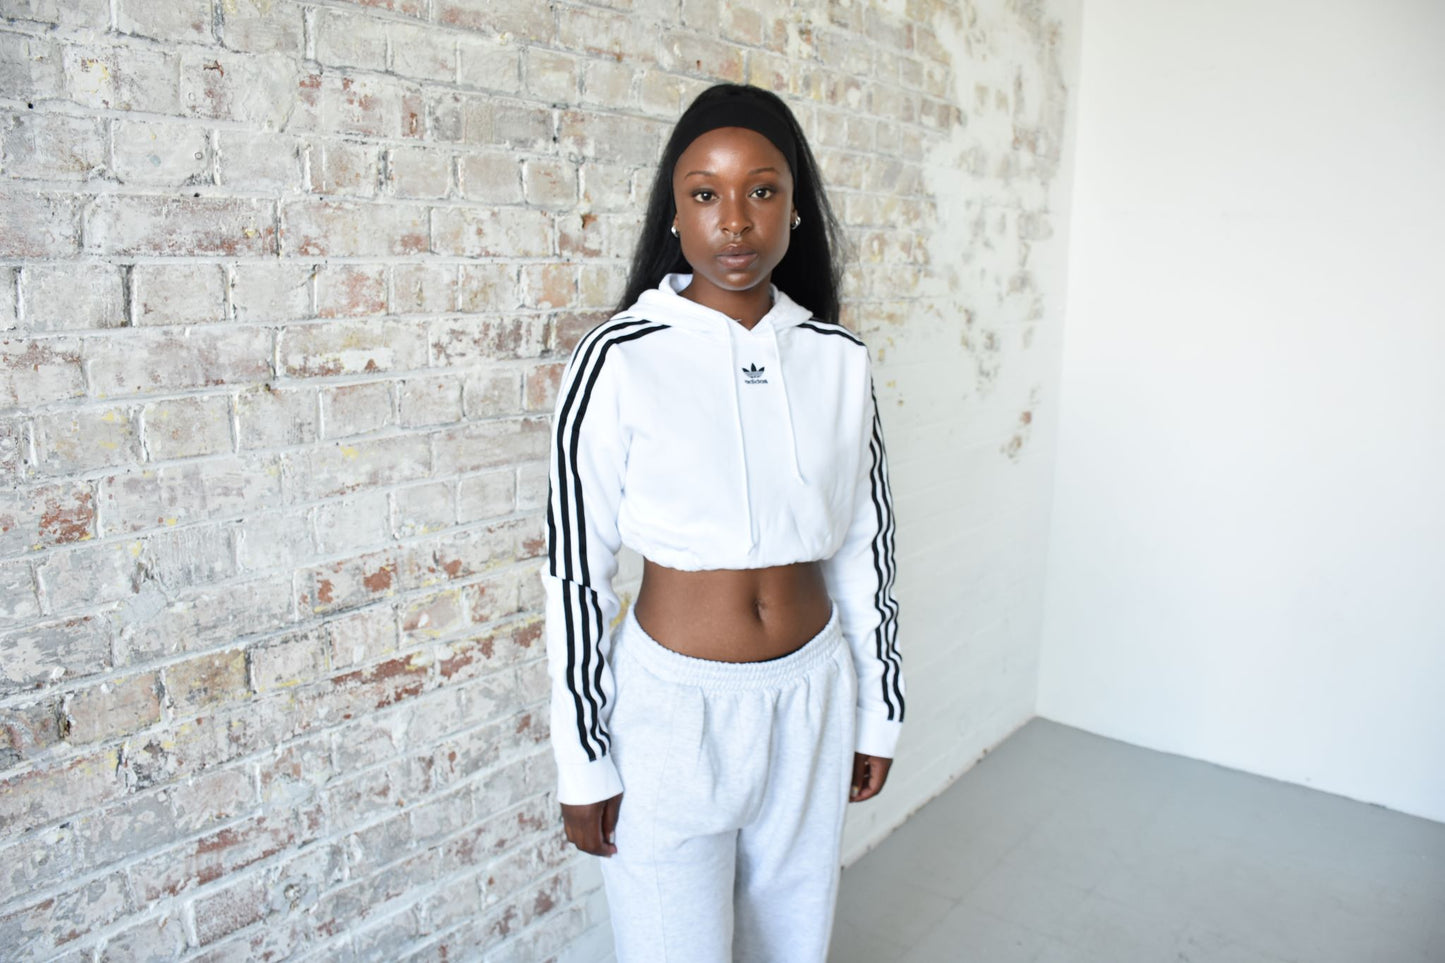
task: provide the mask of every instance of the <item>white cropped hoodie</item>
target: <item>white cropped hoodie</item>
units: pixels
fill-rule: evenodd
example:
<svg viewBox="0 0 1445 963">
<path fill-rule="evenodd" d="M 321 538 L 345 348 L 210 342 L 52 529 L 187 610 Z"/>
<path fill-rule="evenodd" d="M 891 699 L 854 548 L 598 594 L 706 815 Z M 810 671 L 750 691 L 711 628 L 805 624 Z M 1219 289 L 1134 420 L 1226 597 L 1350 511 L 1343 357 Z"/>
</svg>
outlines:
<svg viewBox="0 0 1445 963">
<path fill-rule="evenodd" d="M 620 609 L 612 584 L 622 543 L 660 565 L 681 570 L 749 569 L 817 560 L 821 566 L 858 674 L 857 752 L 892 757 L 904 714 L 904 688 L 896 639 L 897 606 L 892 594 L 894 521 L 886 460 L 866 345 L 846 328 L 817 319 L 774 287 L 772 309 L 750 330 L 722 313 L 679 296 L 691 275 L 671 274 L 629 309 L 593 329 L 578 342 L 562 377 L 554 413 L 547 518 L 549 560 L 542 572 L 546 598 L 546 646 L 551 684 L 551 739 L 559 773 L 559 802 L 592 803 L 624 791 L 610 754 L 609 722 L 615 689 L 609 659 L 611 626 Z"/>
</svg>

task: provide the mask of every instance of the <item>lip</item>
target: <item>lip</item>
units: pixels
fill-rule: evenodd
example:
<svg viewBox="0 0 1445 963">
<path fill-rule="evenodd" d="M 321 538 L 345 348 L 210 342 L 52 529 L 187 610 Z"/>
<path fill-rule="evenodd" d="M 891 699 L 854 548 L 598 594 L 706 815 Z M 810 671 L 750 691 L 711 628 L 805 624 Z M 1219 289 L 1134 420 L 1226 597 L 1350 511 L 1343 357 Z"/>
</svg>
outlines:
<svg viewBox="0 0 1445 963">
<path fill-rule="evenodd" d="M 729 245 L 716 252 L 715 259 L 725 267 L 733 269 L 745 268 L 758 258 L 755 250 L 744 245 Z"/>
</svg>

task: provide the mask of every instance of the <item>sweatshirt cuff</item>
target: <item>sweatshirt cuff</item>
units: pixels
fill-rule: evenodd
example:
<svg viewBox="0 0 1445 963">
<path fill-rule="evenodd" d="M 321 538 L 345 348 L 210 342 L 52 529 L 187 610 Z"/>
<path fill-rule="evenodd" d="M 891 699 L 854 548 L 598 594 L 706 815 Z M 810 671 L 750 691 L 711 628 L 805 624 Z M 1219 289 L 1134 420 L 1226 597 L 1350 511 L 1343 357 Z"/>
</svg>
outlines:
<svg viewBox="0 0 1445 963">
<path fill-rule="evenodd" d="M 610 755 L 594 761 L 575 763 L 558 763 L 558 802 L 571 805 L 583 805 L 608 799 L 623 792 L 622 782 Z"/>
<path fill-rule="evenodd" d="M 856 737 L 856 751 L 863 754 L 893 759 L 902 727 L 901 721 L 890 720 L 884 715 L 860 708 L 857 712 Z"/>
</svg>

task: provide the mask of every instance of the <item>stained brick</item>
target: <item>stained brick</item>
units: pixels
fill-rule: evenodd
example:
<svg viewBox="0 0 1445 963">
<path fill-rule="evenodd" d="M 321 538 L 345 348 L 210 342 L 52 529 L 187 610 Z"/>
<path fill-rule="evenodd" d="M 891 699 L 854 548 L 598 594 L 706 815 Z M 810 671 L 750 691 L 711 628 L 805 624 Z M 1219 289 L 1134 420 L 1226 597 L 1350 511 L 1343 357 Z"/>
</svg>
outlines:
<svg viewBox="0 0 1445 963">
<path fill-rule="evenodd" d="M 271 375 L 273 333 L 261 328 L 215 326 L 176 333 L 162 329 L 130 332 L 123 338 L 94 338 L 85 340 L 82 351 L 89 364 L 93 392 L 100 397 L 251 382 L 266 381 Z M 151 359 L 161 357 L 168 359 L 164 369 L 157 367 Z"/>
<path fill-rule="evenodd" d="M 113 143 L 115 175 L 125 184 L 171 187 L 209 184 L 211 180 L 211 155 L 208 130 L 200 126 L 154 121 L 120 121 L 115 125 Z"/>
<path fill-rule="evenodd" d="M 511 34 L 525 40 L 544 41 L 551 39 L 554 34 L 553 12 L 551 6 L 523 0 L 436 0 L 435 16 L 441 23 L 499 34 Z M 563 23 L 570 17 L 562 16 Z M 569 16 L 575 11 L 568 11 Z"/>
<path fill-rule="evenodd" d="M 228 452 L 232 450 L 230 400 L 224 396 L 180 398 L 146 405 L 143 409 L 146 448 L 151 459 L 157 461 Z"/>
<path fill-rule="evenodd" d="M 239 426 L 239 448 L 245 450 L 295 446 L 315 441 L 319 436 L 318 393 L 312 388 L 280 388 L 267 385 L 245 391 L 237 396 L 237 410 Z"/>
<path fill-rule="evenodd" d="M 385 205 L 330 201 L 307 201 L 284 204 L 282 242 L 287 255 L 360 256 L 412 255 L 426 252 L 430 246 L 427 212 L 425 208 L 395 204 Z"/>
<path fill-rule="evenodd" d="M 0 186 L 0 257 L 14 258 L 33 257 L 65 257 L 77 252 L 80 241 L 80 222 L 77 200 L 71 195 L 29 191 L 17 186 Z"/>
<path fill-rule="evenodd" d="M 159 678 L 151 672 L 111 682 L 107 682 L 75 693 L 67 699 L 64 710 L 70 742 L 79 744 L 115 738 L 133 733 L 161 721 Z"/>
<path fill-rule="evenodd" d="M 495 518 L 509 514 L 514 510 L 516 495 L 515 472 L 510 468 L 463 477 L 460 481 L 458 499 L 458 522 L 464 523 Z"/>
<path fill-rule="evenodd" d="M 71 482 L 26 488 L 0 489 L 0 555 L 7 556 L 19 555 L 31 550 L 90 539 L 96 534 L 94 493 L 91 484 Z"/>
<path fill-rule="evenodd" d="M 400 423 L 405 427 L 414 427 L 452 423 L 462 420 L 462 380 L 452 377 L 436 376 L 408 379 L 401 383 L 399 390 Z"/>
<path fill-rule="evenodd" d="M 225 46 L 233 50 L 261 53 L 275 53 L 296 56 L 304 52 L 304 28 L 301 8 L 271 3 L 266 0 L 237 0 L 217 5 L 220 18 L 220 36 Z"/>
<path fill-rule="evenodd" d="M 0 118 L 0 148 L 6 173 L 15 178 L 82 181 L 102 173 L 106 166 L 107 127 L 103 121 L 93 118 L 25 112 Z"/>
<path fill-rule="evenodd" d="M 354 317 L 383 314 L 386 310 L 386 269 L 380 265 L 343 264 L 325 267 L 317 273 L 317 316 L 323 318 Z"/>
<path fill-rule="evenodd" d="M 472 257 L 542 257 L 553 251 L 553 232 L 551 220 L 543 211 L 520 208 L 446 208 L 435 213 L 436 252 L 449 255 Z"/>
<path fill-rule="evenodd" d="M 137 462 L 143 457 L 138 424 L 131 409 L 102 407 L 78 409 L 39 415 L 34 420 L 35 443 L 38 472 L 58 475 Z"/>
<path fill-rule="evenodd" d="M 242 650 L 231 650 L 203 655 L 167 667 L 163 675 L 167 700 L 177 713 L 185 715 L 216 704 L 241 700 L 247 695 L 246 653 Z"/>
<path fill-rule="evenodd" d="M 433 314 L 453 311 L 456 307 L 458 280 L 457 265 L 422 262 L 395 266 L 393 272 L 390 311 L 395 314 L 428 313 Z"/>
<path fill-rule="evenodd" d="M 459 57 L 459 77 L 462 85 L 506 93 L 517 93 L 521 88 L 521 66 L 522 48 L 514 45 L 505 45 L 481 39 L 464 38 L 458 43 Z"/>
<path fill-rule="evenodd" d="M 421 326 L 411 323 L 391 322 L 340 321 L 287 327 L 281 335 L 280 356 L 284 372 L 291 377 L 325 376 L 411 370 L 426 366 L 426 332 Z"/>
<path fill-rule="evenodd" d="M 259 255 L 275 253 L 276 237 L 273 206 L 269 202 L 235 198 L 105 194 L 96 198 L 87 214 L 86 249 L 88 253 L 116 255 Z"/>
<path fill-rule="evenodd" d="M 376 146 L 339 141 L 326 141 L 312 146 L 310 153 L 310 188 L 313 193 L 369 197 L 377 192 L 380 176 L 380 151 Z"/>
<path fill-rule="evenodd" d="M 177 58 L 173 53 L 149 47 L 123 45 L 106 47 L 66 46 L 63 50 L 63 65 L 67 93 L 77 103 L 90 108 L 173 114 L 178 109 Z"/>
</svg>

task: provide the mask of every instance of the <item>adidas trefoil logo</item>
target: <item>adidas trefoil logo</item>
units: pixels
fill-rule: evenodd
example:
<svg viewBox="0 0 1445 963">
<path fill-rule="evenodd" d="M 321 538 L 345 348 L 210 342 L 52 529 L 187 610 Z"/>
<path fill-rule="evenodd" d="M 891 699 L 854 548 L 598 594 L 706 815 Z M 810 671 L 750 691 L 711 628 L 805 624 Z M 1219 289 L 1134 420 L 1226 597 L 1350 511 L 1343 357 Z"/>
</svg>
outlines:
<svg viewBox="0 0 1445 963">
<path fill-rule="evenodd" d="M 746 384 L 764 384 L 768 383 L 763 377 L 765 368 L 756 366 L 755 362 L 746 368 L 741 369 L 745 377 Z"/>
</svg>

